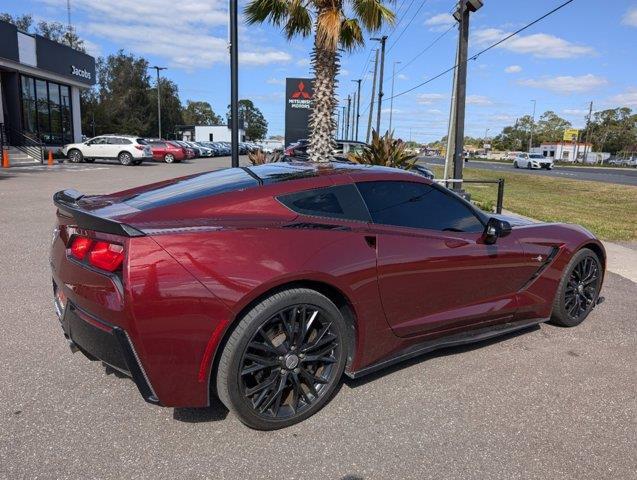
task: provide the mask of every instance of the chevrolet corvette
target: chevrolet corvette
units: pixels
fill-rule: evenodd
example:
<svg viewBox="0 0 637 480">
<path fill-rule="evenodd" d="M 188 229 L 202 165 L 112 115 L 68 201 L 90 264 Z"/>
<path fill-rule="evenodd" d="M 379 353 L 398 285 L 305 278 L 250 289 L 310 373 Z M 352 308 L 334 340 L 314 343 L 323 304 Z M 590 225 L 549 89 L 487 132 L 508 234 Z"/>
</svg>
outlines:
<svg viewBox="0 0 637 480">
<path fill-rule="evenodd" d="M 328 402 L 344 374 L 353 379 L 435 349 L 474 342 L 549 321 L 566 328 L 580 324 L 599 303 L 606 262 L 605 248 L 589 231 L 577 225 L 530 223 L 485 213 L 447 189 L 418 174 L 390 168 L 337 163 L 317 164 L 290 162 L 206 172 L 106 195 L 86 195 L 71 189 L 54 194 L 57 220 L 50 256 L 55 310 L 72 351 L 103 362 L 131 377 L 145 401 L 167 407 L 204 407 L 216 397 L 248 427 L 265 430 L 286 427 L 312 416 Z"/>
</svg>

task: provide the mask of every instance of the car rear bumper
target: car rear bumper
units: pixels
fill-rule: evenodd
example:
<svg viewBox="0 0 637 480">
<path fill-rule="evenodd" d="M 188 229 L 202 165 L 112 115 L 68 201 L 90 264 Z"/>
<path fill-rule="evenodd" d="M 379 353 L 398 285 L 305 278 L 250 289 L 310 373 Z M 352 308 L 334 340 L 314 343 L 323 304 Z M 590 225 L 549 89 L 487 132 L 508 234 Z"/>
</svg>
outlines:
<svg viewBox="0 0 637 480">
<path fill-rule="evenodd" d="M 57 287 L 54 281 L 54 289 L 55 305 L 65 337 L 69 342 L 72 351 L 80 351 L 88 358 L 93 361 L 101 361 L 119 371 L 132 378 L 145 401 L 154 404 L 161 404 L 141 364 L 132 341 L 124 329 L 110 324 L 87 313 L 69 301 L 62 308 L 57 296 Z"/>
</svg>

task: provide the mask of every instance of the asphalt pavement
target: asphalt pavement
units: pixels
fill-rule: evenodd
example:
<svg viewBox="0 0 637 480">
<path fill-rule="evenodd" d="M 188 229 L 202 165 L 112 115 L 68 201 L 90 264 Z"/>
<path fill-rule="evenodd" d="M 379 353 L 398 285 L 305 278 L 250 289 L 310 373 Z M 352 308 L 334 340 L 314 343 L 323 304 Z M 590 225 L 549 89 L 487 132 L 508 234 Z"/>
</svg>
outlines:
<svg viewBox="0 0 637 480">
<path fill-rule="evenodd" d="M 507 163 L 470 160 L 471 161 L 465 163 L 465 167 L 485 170 L 524 173 L 532 175 L 542 175 L 561 178 L 568 178 L 578 180 L 584 180 L 627 185 L 637 186 L 637 168 L 614 168 L 566 166 L 556 165 L 553 170 L 540 170 L 514 169 L 512 163 Z M 444 159 L 439 157 L 421 157 L 419 161 L 421 163 L 435 165 L 444 165 Z"/>
<path fill-rule="evenodd" d="M 9 170 L 0 172 L 0 267 L 2 281 L 0 295 L 0 479 L 132 478 L 303 479 L 615 479 L 635 478 L 637 467 L 636 391 L 637 339 L 637 284 L 609 272 L 602 294 L 607 298 L 580 327 L 569 329 L 547 325 L 468 347 L 448 349 L 416 359 L 357 381 L 345 380 L 337 395 L 320 413 L 300 424 L 273 433 L 249 430 L 217 403 L 206 409 L 178 409 L 155 407 L 144 402 L 133 383 L 68 349 L 53 309 L 47 256 L 54 221 L 53 192 L 70 187 L 88 193 L 103 193 L 230 164 L 228 159 L 208 159 L 178 165 L 152 164 L 136 167 L 99 164 Z"/>
</svg>

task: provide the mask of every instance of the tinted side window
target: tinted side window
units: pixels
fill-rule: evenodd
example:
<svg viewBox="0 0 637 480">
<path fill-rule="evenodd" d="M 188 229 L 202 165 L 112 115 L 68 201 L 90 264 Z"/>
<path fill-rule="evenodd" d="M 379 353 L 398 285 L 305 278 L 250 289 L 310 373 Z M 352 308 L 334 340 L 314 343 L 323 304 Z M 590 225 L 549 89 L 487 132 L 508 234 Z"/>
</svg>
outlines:
<svg viewBox="0 0 637 480">
<path fill-rule="evenodd" d="M 369 215 L 355 186 L 351 185 L 342 185 L 338 186 L 315 189 L 279 196 L 278 200 L 292 210 L 300 214 L 350 220 L 363 221 L 369 221 Z"/>
<path fill-rule="evenodd" d="M 421 183 L 394 181 L 382 181 L 378 182 L 362 182 L 357 185 L 368 208 L 374 223 L 442 231 L 479 232 L 483 231 L 483 225 L 470 209 L 459 200 L 450 195 L 446 194 L 434 187 Z"/>
</svg>

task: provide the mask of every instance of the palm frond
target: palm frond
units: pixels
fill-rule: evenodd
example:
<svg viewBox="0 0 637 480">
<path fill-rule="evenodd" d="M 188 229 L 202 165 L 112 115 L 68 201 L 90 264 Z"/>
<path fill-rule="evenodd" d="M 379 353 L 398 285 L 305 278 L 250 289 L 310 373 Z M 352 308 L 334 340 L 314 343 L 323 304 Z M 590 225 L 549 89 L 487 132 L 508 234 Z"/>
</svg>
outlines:
<svg viewBox="0 0 637 480">
<path fill-rule="evenodd" d="M 406 152 L 406 145 L 401 139 L 394 139 L 393 132 L 388 131 L 381 137 L 377 131 L 373 130 L 371 144 L 366 148 L 360 152 L 354 153 L 349 155 L 348 159 L 359 164 L 379 165 L 409 170 L 413 168 L 417 160 L 417 156 Z"/>
<path fill-rule="evenodd" d="M 376 31 L 380 29 L 384 23 L 387 23 L 393 25 L 395 21 L 395 13 L 387 7 L 381 0 L 352 0 L 352 5 L 357 17 L 361 20 L 366 29 L 370 31 Z"/>
<path fill-rule="evenodd" d="M 356 48 L 356 47 L 364 45 L 364 37 L 359 22 L 355 19 L 344 19 L 341 25 L 340 44 L 345 50 L 350 51 Z"/>
<path fill-rule="evenodd" d="M 288 2 L 288 18 L 285 27 L 285 32 L 288 39 L 289 40 L 297 34 L 306 37 L 310 35 L 312 31 L 312 20 L 310 12 L 305 3 L 300 0 L 292 0 Z"/>
<path fill-rule="evenodd" d="M 254 0 L 245 6 L 244 13 L 246 22 L 249 24 L 261 23 L 267 21 L 275 25 L 281 25 L 285 22 L 289 15 L 289 9 L 288 11 L 289 2 L 286 0 Z"/>
</svg>

